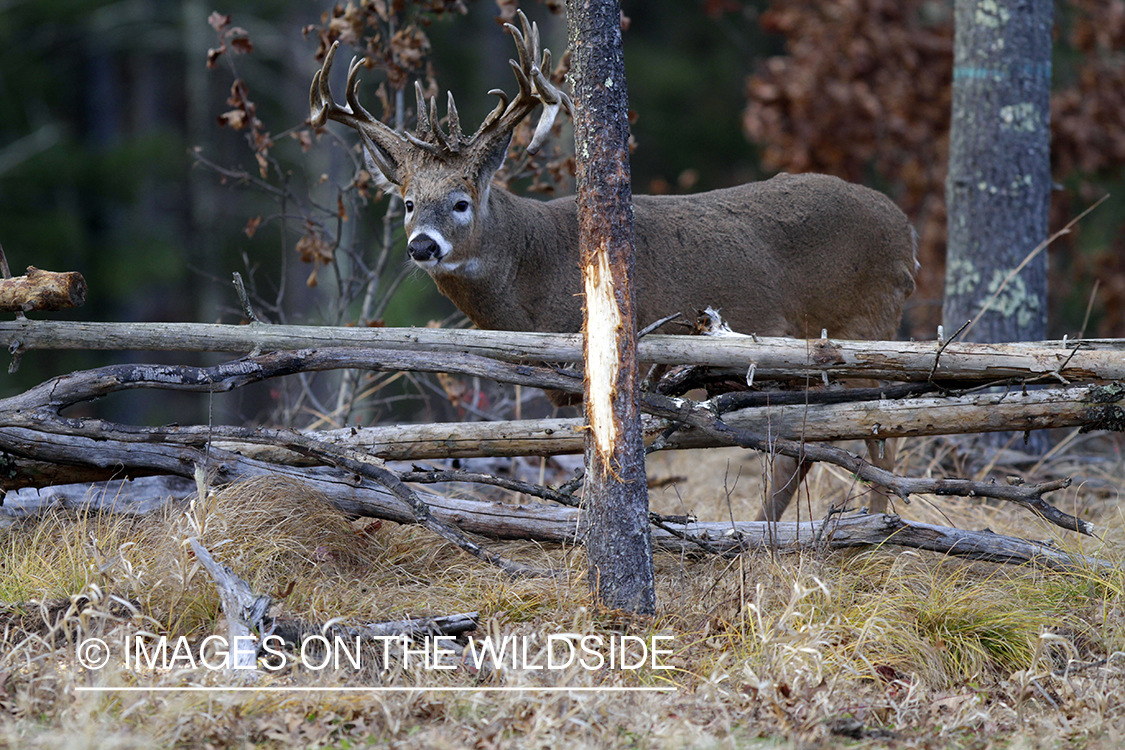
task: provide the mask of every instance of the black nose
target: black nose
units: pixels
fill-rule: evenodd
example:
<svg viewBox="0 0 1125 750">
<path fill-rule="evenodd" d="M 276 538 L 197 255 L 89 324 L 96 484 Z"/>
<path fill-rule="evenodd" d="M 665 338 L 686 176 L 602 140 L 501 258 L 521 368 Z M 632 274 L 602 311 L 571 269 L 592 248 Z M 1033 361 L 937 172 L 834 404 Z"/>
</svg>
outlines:
<svg viewBox="0 0 1125 750">
<path fill-rule="evenodd" d="M 410 255 L 413 260 L 421 262 L 430 260 L 434 258 L 438 255 L 439 249 L 437 244 L 432 238 L 425 234 L 421 234 L 411 240 L 408 246 L 408 250 Z"/>
</svg>

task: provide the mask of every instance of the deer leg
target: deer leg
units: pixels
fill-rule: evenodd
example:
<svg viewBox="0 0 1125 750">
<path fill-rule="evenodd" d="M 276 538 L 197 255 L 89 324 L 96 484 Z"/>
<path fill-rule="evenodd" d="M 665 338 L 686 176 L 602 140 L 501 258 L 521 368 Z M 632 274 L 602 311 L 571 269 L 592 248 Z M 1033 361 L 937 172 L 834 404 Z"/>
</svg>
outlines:
<svg viewBox="0 0 1125 750">
<path fill-rule="evenodd" d="M 894 468 L 896 449 L 896 441 L 892 439 L 881 441 L 869 438 L 866 442 L 870 462 L 876 466 L 889 472 L 893 472 Z M 892 494 L 885 488 L 881 486 L 874 486 L 871 491 L 868 506 L 871 513 L 885 513 Z"/>
<path fill-rule="evenodd" d="M 811 467 L 811 461 L 802 461 L 788 456 L 776 455 L 773 460 L 773 469 L 771 479 L 769 495 L 765 502 L 758 521 L 778 521 L 785 511 Z"/>
</svg>

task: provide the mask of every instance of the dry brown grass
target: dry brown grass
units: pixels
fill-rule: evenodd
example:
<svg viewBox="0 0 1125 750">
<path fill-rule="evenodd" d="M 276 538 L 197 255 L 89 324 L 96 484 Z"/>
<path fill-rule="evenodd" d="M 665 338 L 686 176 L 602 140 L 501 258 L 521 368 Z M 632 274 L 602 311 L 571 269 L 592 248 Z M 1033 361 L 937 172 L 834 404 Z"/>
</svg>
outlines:
<svg viewBox="0 0 1125 750">
<path fill-rule="evenodd" d="M 1125 730 L 1121 701 L 1125 691 L 1125 576 L 1075 572 L 1066 574 L 965 562 L 894 548 L 817 556 L 760 552 L 732 559 L 657 558 L 660 613 L 651 621 L 593 609 L 586 591 L 581 550 L 512 543 L 501 546 L 507 556 L 561 572 L 554 580 L 510 580 L 420 530 L 346 519 L 299 485 L 266 481 L 228 488 L 155 519 L 55 516 L 3 532 L 0 625 L 1 744 L 24 747 L 366 747 L 800 747 L 1118 747 Z M 88 694 L 74 688 L 101 685 L 169 686 L 242 684 L 237 677 L 200 670 L 138 673 L 112 663 L 99 673 L 77 668 L 73 643 L 97 635 L 112 643 L 137 630 L 196 639 L 225 631 L 217 594 L 184 545 L 193 536 L 259 591 L 277 595 L 283 614 L 321 622 L 336 618 L 360 622 L 479 610 L 484 634 L 544 636 L 551 633 L 671 635 L 675 671 L 642 670 L 453 672 L 312 670 L 294 668 L 262 676 L 254 686 L 525 686 L 526 693 L 254 692 Z M 900 509 L 909 518 L 1056 540 L 1065 548 L 1120 561 L 1123 539 L 1118 490 L 1124 480 L 1119 439 L 1073 436 L 1055 456 L 1028 471 L 992 466 L 957 441 L 914 441 L 902 451 L 912 473 L 1051 476 L 1065 470 L 1086 482 L 1067 491 L 1063 503 L 1099 525 L 1103 540 L 1075 540 L 1009 507 L 923 497 Z M 715 520 L 753 517 L 761 490 L 762 459 L 742 451 L 710 451 L 653 456 L 651 479 L 682 478 L 652 493 L 653 508 Z M 837 469 L 816 467 L 791 517 L 820 516 L 831 501 L 861 504 L 865 490 Z M 553 687 L 675 686 L 672 693 L 542 692 L 533 688 Z"/>
</svg>

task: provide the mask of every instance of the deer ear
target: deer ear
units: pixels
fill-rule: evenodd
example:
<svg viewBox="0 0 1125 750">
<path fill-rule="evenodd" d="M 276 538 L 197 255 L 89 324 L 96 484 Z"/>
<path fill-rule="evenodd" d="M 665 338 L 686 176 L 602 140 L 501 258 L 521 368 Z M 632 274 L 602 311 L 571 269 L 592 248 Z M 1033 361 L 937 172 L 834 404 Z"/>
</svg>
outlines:
<svg viewBox="0 0 1125 750">
<path fill-rule="evenodd" d="M 375 162 L 365 147 L 364 152 L 364 157 L 367 171 L 371 176 L 378 188 L 386 192 L 396 185 Z"/>
<path fill-rule="evenodd" d="M 398 175 L 398 166 L 390 153 L 383 149 L 364 132 L 359 130 L 363 144 L 363 152 L 367 170 L 371 175 L 380 189 L 386 190 L 393 185 L 400 186 L 401 180 Z"/>
<path fill-rule="evenodd" d="M 481 154 L 481 166 L 479 177 L 481 184 L 485 185 L 489 184 L 496 173 L 503 164 L 507 156 L 512 137 L 511 131 L 506 137 L 499 139 L 489 145 L 488 149 Z"/>
</svg>

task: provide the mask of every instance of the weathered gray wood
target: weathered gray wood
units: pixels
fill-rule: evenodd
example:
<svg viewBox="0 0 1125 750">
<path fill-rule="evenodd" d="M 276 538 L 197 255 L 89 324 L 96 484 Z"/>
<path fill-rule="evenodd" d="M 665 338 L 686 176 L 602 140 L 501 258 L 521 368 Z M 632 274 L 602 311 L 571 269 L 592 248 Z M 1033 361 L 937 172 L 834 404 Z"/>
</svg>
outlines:
<svg viewBox="0 0 1125 750">
<path fill-rule="evenodd" d="M 1081 426 L 1093 429 L 1113 427 L 1103 422 L 1107 410 L 1120 405 L 1125 393 L 1115 396 L 1103 386 L 1074 386 L 1023 392 L 1015 388 L 1009 393 L 867 401 L 855 403 L 758 407 L 725 413 L 722 420 L 733 427 L 794 440 L 821 441 L 962 434 L 1007 430 L 1026 430 Z M 584 423 L 579 418 L 538 420 L 386 426 L 313 432 L 318 439 L 352 447 L 387 460 L 414 460 L 479 456 L 562 455 L 582 452 Z M 713 447 L 721 443 L 697 430 L 687 429 L 676 432 L 665 441 L 668 449 Z M 645 443 L 652 444 L 667 426 L 666 420 L 646 415 L 642 421 Z M 270 448 L 223 444 L 239 452 L 284 461 L 285 457 Z"/>
<path fill-rule="evenodd" d="M 126 515 L 144 515 L 164 509 L 168 504 L 194 495 L 198 489 L 191 478 L 169 475 L 161 475 L 135 480 L 116 480 L 93 482 L 80 481 L 38 488 L 30 487 L 8 492 L 0 509 L 0 527 L 35 518 L 50 512 L 69 512 L 84 511 L 111 512 Z"/>
<path fill-rule="evenodd" d="M 943 379 L 982 380 L 1043 377 L 1058 382 L 1056 373 L 1071 381 L 1095 379 L 1125 380 L 1125 341 L 1117 339 L 1086 341 L 1082 350 L 1073 352 L 1073 343 L 1043 342 L 1039 345 L 1015 344 L 949 344 L 934 369 L 939 346 L 936 342 L 856 342 L 740 337 L 668 336 L 653 334 L 638 343 L 638 358 L 643 362 L 729 367 L 745 373 L 753 363 L 756 379 L 784 377 L 858 377 L 891 380 Z M 0 322 L 0 345 L 11 350 L 55 349 L 229 352 L 274 351 L 340 346 L 475 354 L 507 361 L 541 361 L 575 363 L 582 361 L 581 338 L 576 334 L 559 334 L 414 328 L 341 328 L 306 326 L 232 325 L 177 323 L 95 323 L 17 320 Z"/>
<path fill-rule="evenodd" d="M 838 549 L 872 545 L 899 545 L 962 557 L 1017 564 L 1030 563 L 1058 569 L 1074 568 L 1114 569 L 1111 563 L 1062 551 L 1053 545 L 984 532 L 967 531 L 907 521 L 893 515 L 854 515 L 813 522 L 735 522 L 696 522 L 674 527 L 675 531 L 696 539 L 711 550 L 734 552 L 746 549 L 773 548 L 785 550 L 825 548 Z M 491 539 L 523 539 L 538 542 L 568 544 L 580 542 L 587 530 L 580 509 L 535 503 L 520 505 L 449 498 L 419 492 L 438 517 L 463 529 Z M 328 479 L 322 470 L 303 475 L 283 468 L 281 473 L 306 482 L 312 490 L 323 494 L 344 512 L 410 523 L 413 518 L 387 490 L 376 485 L 353 486 L 344 481 Z M 112 508 L 114 512 L 151 512 L 159 506 L 151 501 L 166 489 L 160 478 L 150 477 L 123 484 Z M 654 546 L 665 551 L 696 552 L 702 545 L 658 528 L 653 529 Z M 49 509 L 35 504 L 27 492 L 11 493 L 0 514 L 16 514 L 24 518 Z M 59 489 L 74 500 L 69 507 L 82 508 L 81 498 L 90 497 L 90 508 L 107 510 L 96 502 L 99 493 L 85 485 Z M 193 482 L 184 495 L 172 493 L 178 499 L 195 492 Z"/>
<path fill-rule="evenodd" d="M 887 400 L 837 404 L 758 407 L 726 413 L 722 419 L 732 427 L 793 440 L 819 441 L 859 439 L 875 436 L 874 425 L 879 425 L 878 437 L 908 437 L 1085 426 L 1094 429 L 1122 428 L 1107 420 L 1120 411 L 1122 398 L 1100 386 L 1074 386 L 1023 392 Z M 386 460 L 422 460 L 492 456 L 544 456 L 582 453 L 583 447 L 582 419 L 546 419 L 542 420 L 394 425 L 309 432 L 310 437 Z M 8 456 L 4 460 L 6 488 L 113 479 L 114 466 L 99 470 L 39 462 Z M 308 465 L 311 461 L 283 447 L 240 442 L 217 438 L 216 446 L 256 459 L 292 465 Z M 687 428 L 673 433 L 666 441 L 666 449 L 713 447 L 724 443 L 697 430 Z M 664 419 L 646 414 L 641 421 L 646 445 L 651 445 L 668 425 Z"/>
<path fill-rule="evenodd" d="M 349 356 L 351 350 L 329 349 L 317 351 L 271 353 L 209 368 L 136 366 L 118 365 L 56 378 L 21 395 L 0 401 L 0 422 L 10 426 L 0 430 L 0 449 L 22 459 L 155 473 L 185 473 L 185 468 L 207 463 L 194 454 L 217 440 L 277 445 L 386 486 L 413 511 L 415 520 L 474 554 L 501 564 L 515 572 L 520 567 L 497 558 L 430 515 L 428 507 L 391 472 L 371 463 L 368 453 L 327 443 L 291 430 L 251 429 L 230 426 L 142 427 L 59 417 L 60 410 L 73 403 L 124 388 L 151 387 L 220 391 L 275 375 L 292 373 L 302 368 L 321 369 L 355 359 L 382 360 L 386 352 L 364 352 Z M 648 393 L 643 397 L 643 409 L 676 427 L 689 426 L 722 442 L 812 461 L 827 461 L 848 469 L 864 480 L 885 488 L 904 498 L 920 493 L 993 497 L 1019 503 L 1063 527 L 1091 534 L 1089 525 L 1044 502 L 1041 494 L 1059 487 L 1005 487 L 982 482 L 905 478 L 869 464 L 844 450 L 822 444 L 780 439 L 771 434 L 735 428 L 717 418 L 715 410 L 689 401 Z M 1121 386 L 1091 387 L 1089 414 L 1097 427 L 1122 428 L 1125 414 L 1117 402 L 1123 399 Z M 451 368 L 469 366 L 459 360 L 479 359 L 517 379 L 539 378 L 533 382 L 572 388 L 573 383 L 546 369 L 509 365 L 481 357 L 433 355 L 429 359 L 444 359 Z M 111 442 L 132 446 L 160 443 L 183 448 L 177 465 L 167 454 L 154 461 L 132 456 L 107 462 Z M 66 438 L 93 440 L 95 447 L 56 454 Z M 60 438 L 58 445 L 44 438 L 48 434 Z M 403 352 L 402 358 L 415 360 L 418 356 Z"/>
<path fill-rule="evenodd" d="M 227 566 L 214 559 L 208 550 L 192 537 L 189 542 L 195 557 L 209 574 L 217 587 L 228 626 L 229 661 L 226 669 L 242 672 L 254 672 L 257 661 L 257 634 L 265 635 L 265 623 L 272 601 L 268 595 L 255 595 L 247 582 L 238 576 Z"/>
</svg>

